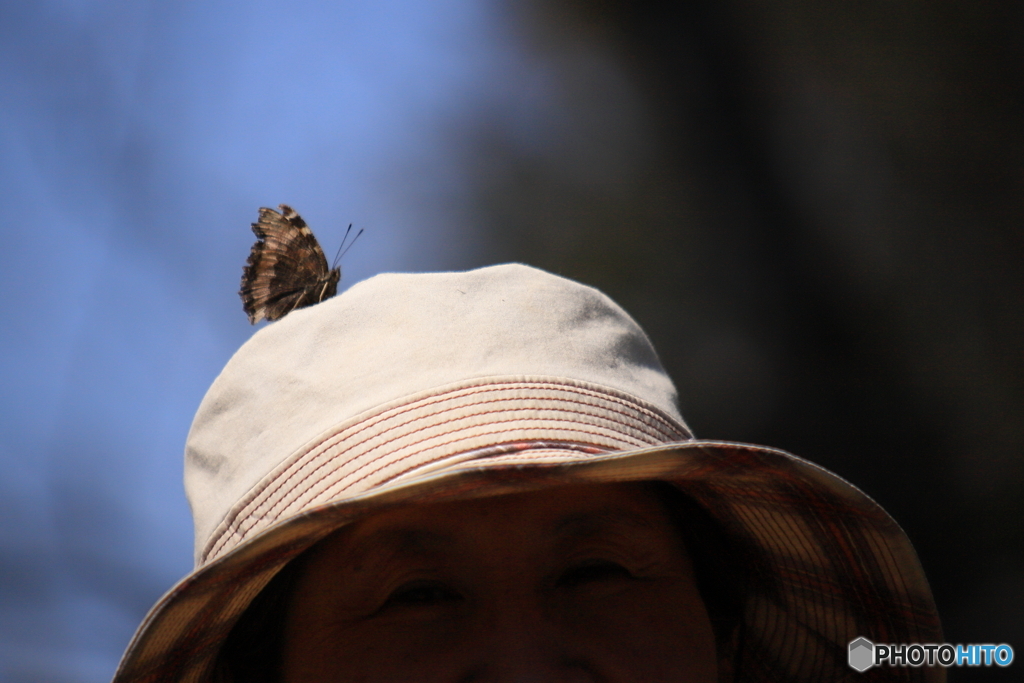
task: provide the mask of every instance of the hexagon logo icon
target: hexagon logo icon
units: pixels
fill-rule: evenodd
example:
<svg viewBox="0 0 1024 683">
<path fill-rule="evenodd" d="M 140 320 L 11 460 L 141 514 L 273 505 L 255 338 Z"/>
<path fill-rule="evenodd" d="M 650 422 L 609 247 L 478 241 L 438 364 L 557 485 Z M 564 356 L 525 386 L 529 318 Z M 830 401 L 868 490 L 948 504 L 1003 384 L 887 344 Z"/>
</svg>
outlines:
<svg viewBox="0 0 1024 683">
<path fill-rule="evenodd" d="M 863 637 L 860 637 L 849 643 L 848 661 L 851 668 L 861 673 L 872 667 L 874 663 L 874 644 L 870 641 Z"/>
</svg>

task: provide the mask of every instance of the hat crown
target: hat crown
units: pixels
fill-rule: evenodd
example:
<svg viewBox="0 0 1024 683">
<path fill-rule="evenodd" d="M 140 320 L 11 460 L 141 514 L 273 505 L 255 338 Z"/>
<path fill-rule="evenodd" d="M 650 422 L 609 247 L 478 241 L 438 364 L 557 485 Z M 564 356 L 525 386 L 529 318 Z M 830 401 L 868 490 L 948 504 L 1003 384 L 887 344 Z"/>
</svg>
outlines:
<svg viewBox="0 0 1024 683">
<path fill-rule="evenodd" d="M 206 395 L 196 415 L 186 444 L 185 485 L 195 522 L 197 558 L 216 527 L 247 492 L 307 442 L 375 407 L 430 389 L 468 380 L 491 377 L 551 377 L 597 385 L 628 394 L 657 408 L 685 428 L 676 404 L 676 392 L 645 333 L 623 309 L 596 289 L 522 264 L 509 264 L 456 273 L 381 274 L 353 286 L 343 294 L 309 308 L 296 311 L 256 332 L 233 356 Z"/>
</svg>

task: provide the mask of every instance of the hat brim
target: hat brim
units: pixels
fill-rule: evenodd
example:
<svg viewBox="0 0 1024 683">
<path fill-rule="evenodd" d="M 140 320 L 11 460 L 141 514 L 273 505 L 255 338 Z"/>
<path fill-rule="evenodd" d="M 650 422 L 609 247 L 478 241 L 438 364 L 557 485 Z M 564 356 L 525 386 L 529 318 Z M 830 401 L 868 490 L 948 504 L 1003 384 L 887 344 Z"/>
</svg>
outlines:
<svg viewBox="0 0 1024 683">
<path fill-rule="evenodd" d="M 267 529 L 185 577 L 151 609 L 130 644 L 115 675 L 114 683 L 161 681 L 208 683 L 221 644 L 251 601 L 286 563 L 341 526 L 392 506 L 457 500 L 577 484 L 637 481 L 665 481 L 674 484 L 707 510 L 728 536 L 741 541 L 758 580 L 747 601 L 742 618 L 745 634 L 740 668 L 753 680 L 832 681 L 852 672 L 847 665 L 847 643 L 860 636 L 882 643 L 942 643 L 939 621 L 929 587 L 911 543 L 897 523 L 873 500 L 837 475 L 782 450 L 737 443 L 695 440 L 586 457 L 567 451 L 562 458 L 548 449 L 534 456 L 528 448 L 511 458 L 460 461 L 416 478 L 381 486 L 367 493 L 310 508 Z M 903 668 L 901 680 L 944 681 L 944 668 Z"/>
</svg>

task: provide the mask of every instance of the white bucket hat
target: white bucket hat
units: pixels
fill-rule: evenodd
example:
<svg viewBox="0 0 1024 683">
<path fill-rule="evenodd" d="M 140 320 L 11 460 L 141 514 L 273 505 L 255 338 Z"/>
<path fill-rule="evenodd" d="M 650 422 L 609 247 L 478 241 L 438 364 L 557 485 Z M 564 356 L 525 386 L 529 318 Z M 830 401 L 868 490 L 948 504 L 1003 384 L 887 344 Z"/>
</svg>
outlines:
<svg viewBox="0 0 1024 683">
<path fill-rule="evenodd" d="M 737 667 L 746 680 L 833 681 L 856 675 L 847 665 L 847 644 L 859 636 L 885 643 L 941 642 L 941 630 L 928 584 L 908 538 L 879 505 L 838 476 L 786 452 L 759 446 L 694 439 L 676 408 L 676 391 L 644 332 L 619 306 L 595 289 L 524 265 L 511 264 L 458 273 L 378 275 L 319 305 L 295 311 L 258 331 L 233 357 L 208 392 L 196 416 L 186 446 L 185 483 L 195 522 L 195 570 L 167 593 L 147 615 L 120 663 L 114 683 L 170 681 L 209 683 L 221 644 L 252 600 L 285 564 L 339 527 L 392 505 L 461 499 L 582 483 L 669 481 L 706 510 L 727 538 L 736 543 L 757 580 L 748 588 L 741 614 L 744 643 Z M 905 681 L 942 681 L 943 668 L 875 669 Z"/>
</svg>

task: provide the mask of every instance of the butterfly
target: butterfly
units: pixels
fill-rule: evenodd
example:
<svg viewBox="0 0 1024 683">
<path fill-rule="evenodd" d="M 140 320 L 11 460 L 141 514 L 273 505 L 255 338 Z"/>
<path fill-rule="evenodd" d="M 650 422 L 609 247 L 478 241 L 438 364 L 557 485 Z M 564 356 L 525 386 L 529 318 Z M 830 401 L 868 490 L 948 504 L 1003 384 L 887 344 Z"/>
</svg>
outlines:
<svg viewBox="0 0 1024 683">
<path fill-rule="evenodd" d="M 260 208 L 258 221 L 250 226 L 258 239 L 252 248 L 243 272 L 239 294 L 250 323 L 254 324 L 263 319 L 270 321 L 279 319 L 296 309 L 318 303 L 335 295 L 341 276 L 340 266 L 329 267 L 324 253 L 307 224 L 296 211 L 287 205 L 281 204 L 278 211 L 264 207 Z M 340 249 L 335 265 L 343 254 Z"/>
</svg>

